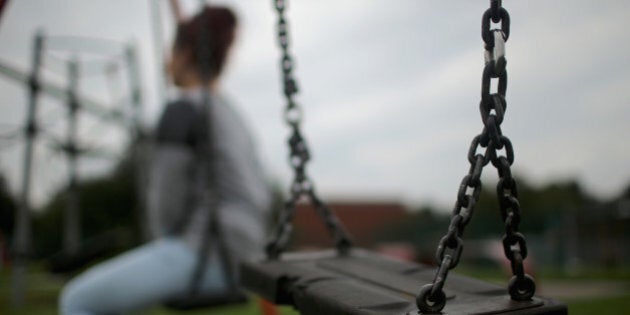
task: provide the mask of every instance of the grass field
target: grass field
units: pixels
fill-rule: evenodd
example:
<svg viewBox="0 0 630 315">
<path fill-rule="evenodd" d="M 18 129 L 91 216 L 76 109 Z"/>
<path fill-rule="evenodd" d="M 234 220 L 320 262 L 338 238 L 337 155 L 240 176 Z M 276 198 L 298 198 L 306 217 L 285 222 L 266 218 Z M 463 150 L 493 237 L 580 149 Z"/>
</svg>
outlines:
<svg viewBox="0 0 630 315">
<path fill-rule="evenodd" d="M 601 277 L 594 278 L 591 274 L 582 278 L 570 279 L 550 276 L 543 284 L 543 288 L 547 288 L 547 293 L 543 293 L 560 299 L 569 305 L 569 314 L 574 315 L 599 314 L 630 314 L 630 280 L 624 277 L 617 278 Z M 65 280 L 59 277 L 52 276 L 43 272 L 33 271 L 28 274 L 27 304 L 19 310 L 12 308 L 10 301 L 10 275 L 8 269 L 2 269 L 0 273 L 0 315 L 50 315 L 57 314 L 57 296 Z M 217 308 L 209 310 L 178 312 L 159 307 L 136 314 L 137 315 L 198 315 L 202 314 L 225 315 L 260 315 L 257 299 L 252 299 L 248 304 L 237 306 Z M 281 307 L 279 312 L 283 315 L 293 315 L 299 314 L 289 307 Z M 464 270 L 468 275 L 475 275 L 474 270 Z M 477 276 L 483 277 L 488 275 L 484 271 L 480 271 Z M 494 278 L 489 281 L 502 281 L 502 280 Z"/>
<path fill-rule="evenodd" d="M 614 314 L 625 315 L 630 314 L 630 294 L 626 294 L 613 297 L 602 297 L 594 299 L 586 299 L 570 300 L 568 301 L 569 309 L 569 314 L 574 315 L 597 314 Z"/>
</svg>

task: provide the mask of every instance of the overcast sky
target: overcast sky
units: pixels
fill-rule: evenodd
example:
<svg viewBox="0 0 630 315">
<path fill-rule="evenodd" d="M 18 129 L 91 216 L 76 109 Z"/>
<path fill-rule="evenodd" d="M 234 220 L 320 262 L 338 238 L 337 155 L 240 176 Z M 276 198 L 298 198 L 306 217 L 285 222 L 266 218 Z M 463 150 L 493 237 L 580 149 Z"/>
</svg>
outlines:
<svg viewBox="0 0 630 315">
<path fill-rule="evenodd" d="M 471 139 L 483 129 L 478 109 L 483 61 L 483 45 L 480 36 L 481 16 L 490 1 L 483 0 L 433 1 L 405 0 L 290 1 L 288 12 L 297 77 L 301 88 L 298 100 L 305 108 L 305 131 L 314 155 L 310 171 L 321 193 L 328 198 L 397 200 L 414 205 L 429 203 L 449 208 L 454 201 L 459 183 L 469 168 L 466 155 Z M 547 0 L 505 1 L 504 6 L 512 14 L 511 35 L 506 48 L 509 78 L 507 98 L 508 109 L 502 131 L 512 140 L 516 152 L 515 173 L 538 186 L 559 179 L 577 178 L 590 193 L 605 198 L 616 194 L 630 182 L 630 149 L 625 141 L 630 129 L 630 42 L 626 33 L 630 24 L 630 1 Z M 97 1 L 73 0 L 11 0 L 0 21 L 0 59 L 28 70 L 33 33 L 40 27 L 49 35 L 78 35 L 136 42 L 141 57 L 142 81 L 145 103 L 144 122 L 152 127 L 161 109 L 159 79 L 161 74 L 154 47 L 149 0 L 119 0 Z M 282 122 L 282 102 L 278 65 L 279 54 L 274 36 L 276 19 L 271 1 L 237 0 L 213 2 L 227 3 L 237 11 L 241 20 L 240 36 L 222 87 L 252 126 L 269 177 L 286 185 L 290 178 L 285 150 L 286 127 Z M 34 199 L 40 200 L 66 180 L 65 160 L 40 143 L 37 150 Z M 0 77 L 0 134 L 8 134 L 24 123 L 26 88 Z M 125 96 L 125 81 L 111 82 L 93 66 L 80 85 L 82 92 L 107 102 Z M 125 134 L 82 116 L 81 125 L 84 142 L 120 151 Z M 0 150 L 0 170 L 6 174 L 14 192 L 19 187 L 23 145 L 2 139 Z M 58 101 L 43 98 L 39 118 L 52 133 L 63 136 L 65 111 Z M 65 84 L 61 59 L 68 56 L 52 52 L 46 57 L 47 78 Z M 105 171 L 111 163 L 103 160 L 82 160 L 82 177 Z M 162 4 L 164 19 L 163 35 L 167 42 L 173 32 L 165 0 Z M 484 178 L 489 185 L 495 181 L 496 171 L 487 168 Z M 188 12 L 195 9 L 196 0 L 182 0 Z"/>
</svg>

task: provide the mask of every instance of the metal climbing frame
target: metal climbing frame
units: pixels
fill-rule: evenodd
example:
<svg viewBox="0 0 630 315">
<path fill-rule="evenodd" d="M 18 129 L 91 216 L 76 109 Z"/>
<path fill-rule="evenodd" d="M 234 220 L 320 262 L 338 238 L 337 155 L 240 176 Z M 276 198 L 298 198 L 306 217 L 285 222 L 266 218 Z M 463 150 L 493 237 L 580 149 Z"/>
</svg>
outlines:
<svg viewBox="0 0 630 315">
<path fill-rule="evenodd" d="M 32 249 L 31 230 L 31 207 L 30 203 L 31 177 L 35 141 L 41 130 L 37 120 L 38 100 L 40 95 L 45 94 L 66 102 L 68 113 L 68 137 L 66 142 L 52 139 L 57 148 L 67 154 L 69 165 L 69 202 L 65 215 L 68 224 L 64 225 L 64 251 L 71 255 L 78 252 L 80 234 L 77 183 L 77 159 L 89 151 L 84 148 L 79 148 L 77 144 L 77 120 L 80 111 L 84 111 L 99 118 L 104 122 L 131 129 L 132 138 L 139 137 L 142 133 L 140 126 L 141 101 L 140 80 L 134 47 L 99 39 L 67 36 L 47 36 L 40 30 L 35 34 L 33 48 L 33 58 L 30 75 L 4 61 L 0 61 L 0 74 L 28 86 L 29 102 L 24 131 L 25 146 L 21 193 L 16 216 L 16 226 L 13 247 L 13 276 L 12 303 L 18 307 L 24 304 L 25 274 L 26 264 Z M 95 100 L 79 95 L 77 89 L 79 78 L 79 62 L 75 59 L 68 61 L 69 86 L 65 88 L 42 79 L 43 58 L 46 50 L 67 50 L 80 51 L 88 47 L 93 54 L 112 54 L 112 44 L 116 45 L 115 51 L 123 51 L 119 48 L 124 48 L 124 54 L 119 54 L 119 58 L 126 57 L 125 61 L 130 72 L 132 114 L 133 118 L 131 122 L 127 121 L 123 112 L 117 108 L 113 109 Z"/>
</svg>

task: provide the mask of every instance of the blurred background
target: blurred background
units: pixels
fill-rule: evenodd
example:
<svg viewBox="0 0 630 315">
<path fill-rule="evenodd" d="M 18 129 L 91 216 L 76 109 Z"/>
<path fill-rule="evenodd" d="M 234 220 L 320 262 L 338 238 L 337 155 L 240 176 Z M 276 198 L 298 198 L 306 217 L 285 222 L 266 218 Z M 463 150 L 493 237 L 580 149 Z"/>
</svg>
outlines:
<svg viewBox="0 0 630 315">
<path fill-rule="evenodd" d="M 163 60 L 168 56 L 174 23 L 166 1 L 3 0 L 0 27 L 0 314 L 55 314 L 56 296 L 65 279 L 92 263 L 141 243 L 144 237 L 142 190 L 148 137 L 166 100 L 174 93 L 163 73 Z M 304 128 L 314 155 L 309 171 L 322 195 L 336 210 L 359 244 L 401 258 L 433 264 L 435 247 L 446 231 L 459 184 L 469 167 L 466 156 L 471 139 L 483 129 L 478 109 L 483 61 L 480 21 L 489 1 L 346 0 L 290 1 L 288 9 L 292 48 L 300 91 L 298 99 L 305 109 Z M 630 133 L 630 43 L 624 34 L 630 23 L 630 3 L 625 0 L 503 1 L 511 16 L 511 33 L 505 49 L 508 65 L 507 114 L 502 129 L 515 146 L 514 175 L 518 181 L 523 217 L 521 226 L 530 246 L 529 267 L 537 278 L 541 293 L 569 302 L 571 314 L 612 313 L 629 309 L 630 285 L 630 149 L 624 140 Z M 222 89 L 250 124 L 271 185 L 275 186 L 279 204 L 291 179 L 286 146 L 287 129 L 284 125 L 275 14 L 271 1 L 216 0 L 233 8 L 240 16 L 240 32 Z M 474 217 L 466 231 L 464 257 L 457 271 L 505 285 L 509 277 L 500 242 L 503 230 L 495 195 L 496 172 L 488 167 L 483 177 L 484 189 Z M 18 208 L 26 202 L 30 210 L 31 238 L 25 285 L 26 306 L 11 308 L 11 274 Z M 316 248 L 330 245 L 323 229 L 305 206 L 297 216 L 294 248 Z M 39 77 L 42 87 L 35 114 L 29 117 L 29 86 L 37 33 L 44 41 Z M 24 195 L 25 165 L 28 142 L 33 146 L 29 193 Z M 255 314 L 253 307 L 219 309 L 217 314 Z M 195 12 L 199 1 L 180 0 L 187 15 Z M 36 121 L 37 131 L 30 142 L 25 130 L 29 121 Z M 73 114 L 73 99 L 82 106 Z M 156 308 L 150 314 L 167 312 Z"/>
</svg>

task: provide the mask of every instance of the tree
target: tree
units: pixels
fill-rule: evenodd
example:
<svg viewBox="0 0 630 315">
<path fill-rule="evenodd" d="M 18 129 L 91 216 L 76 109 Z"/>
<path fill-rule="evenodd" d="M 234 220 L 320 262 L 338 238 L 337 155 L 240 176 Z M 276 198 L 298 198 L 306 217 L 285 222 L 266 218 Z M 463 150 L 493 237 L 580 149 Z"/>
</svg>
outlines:
<svg viewBox="0 0 630 315">
<path fill-rule="evenodd" d="M 137 196 L 134 183 L 134 164 L 131 154 L 127 154 L 110 173 L 96 178 L 81 180 L 78 184 L 81 214 L 81 229 L 83 233 L 79 253 L 73 257 L 61 253 L 62 243 L 63 210 L 65 206 L 65 198 L 67 190 L 62 186 L 34 219 L 35 255 L 40 258 L 49 258 L 53 270 L 60 271 L 68 271 L 79 267 L 93 259 L 118 252 L 137 245 L 141 240 L 137 211 Z"/>
</svg>

